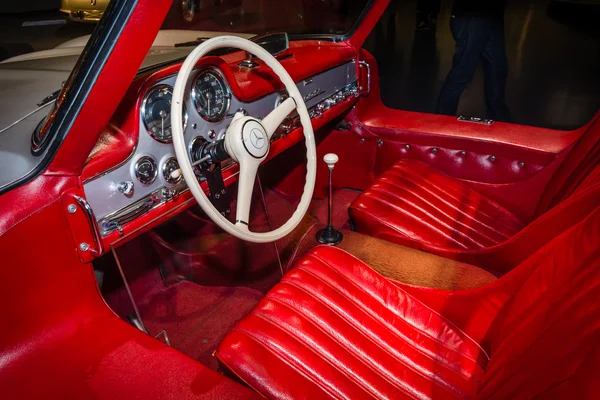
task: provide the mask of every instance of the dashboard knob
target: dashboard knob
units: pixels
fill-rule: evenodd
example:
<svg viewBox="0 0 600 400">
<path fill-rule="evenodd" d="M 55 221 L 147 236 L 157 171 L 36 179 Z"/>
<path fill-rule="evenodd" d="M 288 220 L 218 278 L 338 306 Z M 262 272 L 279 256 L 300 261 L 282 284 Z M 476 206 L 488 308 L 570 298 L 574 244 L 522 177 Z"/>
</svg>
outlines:
<svg viewBox="0 0 600 400">
<path fill-rule="evenodd" d="M 174 170 L 170 173 L 170 177 L 173 181 L 177 181 L 182 176 L 181 169 L 177 169 L 175 170 Z"/>
<path fill-rule="evenodd" d="M 134 189 L 134 183 L 130 181 L 122 181 L 124 182 L 120 182 L 117 186 L 118 191 L 125 195 L 126 196 L 128 196 L 132 194 Z"/>
</svg>

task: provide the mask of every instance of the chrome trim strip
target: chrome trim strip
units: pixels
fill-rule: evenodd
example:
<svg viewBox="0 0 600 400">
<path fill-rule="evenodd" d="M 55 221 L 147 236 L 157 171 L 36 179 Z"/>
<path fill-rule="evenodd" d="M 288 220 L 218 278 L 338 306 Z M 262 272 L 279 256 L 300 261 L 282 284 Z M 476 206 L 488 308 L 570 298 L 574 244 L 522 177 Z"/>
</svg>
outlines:
<svg viewBox="0 0 600 400">
<path fill-rule="evenodd" d="M 139 231 L 144 229 L 159 219 L 174 214 L 183 207 L 188 206 L 192 202 L 196 204 L 195 198 L 192 196 L 180 204 L 167 211 L 167 213 L 161 214 L 152 219 L 151 220 L 128 233 L 124 235 L 120 235 L 120 237 L 112 243 L 112 247 L 125 240 L 130 236 L 134 235 Z M 240 174 L 238 170 L 229 176 L 223 179 L 225 182 L 234 177 Z M 149 211 L 151 211 L 166 203 L 164 202 L 157 205 Z M 186 187 L 183 191 L 179 192 L 182 194 L 190 190 Z"/>
</svg>

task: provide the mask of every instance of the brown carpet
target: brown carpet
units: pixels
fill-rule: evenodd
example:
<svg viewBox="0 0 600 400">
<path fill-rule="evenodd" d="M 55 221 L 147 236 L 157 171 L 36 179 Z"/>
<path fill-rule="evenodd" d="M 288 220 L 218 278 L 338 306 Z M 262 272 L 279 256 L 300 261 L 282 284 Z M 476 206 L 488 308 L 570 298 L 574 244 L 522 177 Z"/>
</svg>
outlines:
<svg viewBox="0 0 600 400">
<path fill-rule="evenodd" d="M 485 285 L 497 279 L 494 275 L 478 267 L 437 256 L 350 231 L 344 231 L 344 240 L 337 246 L 355 256 L 386 277 L 408 284 L 423 287 L 451 290 L 469 289 Z"/>
</svg>

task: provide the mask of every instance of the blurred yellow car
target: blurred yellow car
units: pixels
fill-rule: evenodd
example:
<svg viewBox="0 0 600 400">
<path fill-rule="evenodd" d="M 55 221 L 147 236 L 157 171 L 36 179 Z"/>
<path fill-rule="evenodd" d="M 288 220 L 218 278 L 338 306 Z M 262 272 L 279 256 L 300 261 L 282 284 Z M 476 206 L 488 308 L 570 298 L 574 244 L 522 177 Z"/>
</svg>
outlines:
<svg viewBox="0 0 600 400">
<path fill-rule="evenodd" d="M 93 22 L 99 21 L 110 0 L 61 0 L 61 4 L 60 11 L 69 15 L 70 19 L 74 21 Z"/>
</svg>

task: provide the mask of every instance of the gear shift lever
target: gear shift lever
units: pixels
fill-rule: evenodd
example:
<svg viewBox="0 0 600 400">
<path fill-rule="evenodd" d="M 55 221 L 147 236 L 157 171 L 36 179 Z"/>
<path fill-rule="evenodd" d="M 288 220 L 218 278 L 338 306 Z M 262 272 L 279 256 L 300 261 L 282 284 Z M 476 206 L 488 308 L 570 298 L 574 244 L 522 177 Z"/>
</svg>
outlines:
<svg viewBox="0 0 600 400">
<path fill-rule="evenodd" d="M 328 224 L 325 229 L 318 231 L 316 238 L 320 244 L 336 245 L 341 242 L 343 238 L 343 234 L 332 226 L 332 194 L 333 189 L 332 184 L 332 175 L 335 163 L 337 163 L 339 159 L 337 155 L 333 153 L 327 153 L 323 159 L 328 166 L 329 170 L 329 184 L 328 207 Z"/>
</svg>

